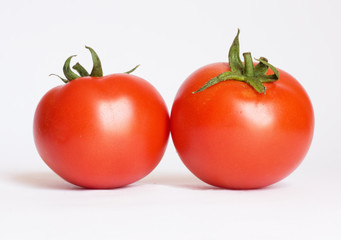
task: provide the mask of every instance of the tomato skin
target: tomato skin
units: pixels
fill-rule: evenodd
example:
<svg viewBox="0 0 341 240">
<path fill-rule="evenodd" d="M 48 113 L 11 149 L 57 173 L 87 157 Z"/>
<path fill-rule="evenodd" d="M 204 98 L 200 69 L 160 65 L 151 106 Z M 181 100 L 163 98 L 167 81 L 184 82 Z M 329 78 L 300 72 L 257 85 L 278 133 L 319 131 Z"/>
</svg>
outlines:
<svg viewBox="0 0 341 240">
<path fill-rule="evenodd" d="M 309 148 L 312 140 L 314 127 L 314 115 L 312 105 L 307 94 L 301 85 L 289 74 L 279 69 L 280 77 L 278 81 L 264 84 L 267 89 L 266 94 L 259 94 L 246 83 L 235 81 L 223 81 L 196 94 L 192 93 L 200 88 L 210 79 L 230 70 L 228 64 L 219 62 L 207 65 L 199 69 L 190 75 L 180 88 L 174 101 L 171 113 L 171 133 L 174 144 L 179 155 L 183 162 L 190 171 L 200 179 L 209 184 L 220 187 L 232 189 L 251 189 L 264 187 L 279 181 L 289 175 L 301 163 Z"/>
<path fill-rule="evenodd" d="M 62 86 L 55 87 L 45 94 L 38 105 L 34 118 L 34 139 L 39 154 L 49 167 L 64 179 L 76 185 L 88 188 L 116 188 L 135 182 L 150 173 L 157 165 L 163 156 L 169 136 L 169 116 L 165 102 L 155 88 L 143 79 L 136 76 L 125 74 L 114 74 L 103 77 L 84 77 L 76 79 Z"/>
</svg>

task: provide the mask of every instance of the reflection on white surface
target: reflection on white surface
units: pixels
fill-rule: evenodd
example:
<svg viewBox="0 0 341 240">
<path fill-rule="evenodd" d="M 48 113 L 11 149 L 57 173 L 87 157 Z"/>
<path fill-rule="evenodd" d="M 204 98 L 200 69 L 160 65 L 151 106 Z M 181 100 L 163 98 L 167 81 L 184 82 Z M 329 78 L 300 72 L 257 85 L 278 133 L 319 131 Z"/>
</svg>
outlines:
<svg viewBox="0 0 341 240">
<path fill-rule="evenodd" d="M 271 125 L 274 120 L 273 115 L 271 109 L 271 107 L 258 103 L 244 103 L 240 105 L 241 112 L 240 113 L 245 116 L 245 118 L 249 121 L 251 121 L 253 125 L 256 125 L 260 127 L 264 127 L 269 125 L 270 123 Z"/>
<path fill-rule="evenodd" d="M 110 131 L 111 130 L 117 130 L 119 125 L 119 131 L 124 131 L 130 124 L 131 118 L 132 120 L 133 111 L 132 107 L 130 103 L 129 99 L 122 97 L 110 102 L 104 102 L 99 105 L 99 114 L 101 123 L 104 128 Z"/>
</svg>

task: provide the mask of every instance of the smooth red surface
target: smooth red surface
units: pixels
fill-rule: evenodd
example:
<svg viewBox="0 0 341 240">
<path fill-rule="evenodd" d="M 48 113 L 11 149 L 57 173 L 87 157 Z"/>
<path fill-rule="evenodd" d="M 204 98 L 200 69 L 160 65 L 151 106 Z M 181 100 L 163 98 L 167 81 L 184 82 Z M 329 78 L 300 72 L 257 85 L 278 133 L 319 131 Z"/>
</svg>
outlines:
<svg viewBox="0 0 341 240">
<path fill-rule="evenodd" d="M 99 78 L 85 77 L 74 80 L 62 86 L 55 87 L 45 94 L 38 105 L 34 118 L 34 138 L 38 152 L 49 167 L 64 179 L 76 185 L 88 188 L 117 188 L 135 182 L 150 173 L 157 165 L 163 156 L 169 136 L 169 116 L 164 100 L 152 85 L 138 77 L 126 74 L 114 74 Z"/>
<path fill-rule="evenodd" d="M 307 94 L 301 85 L 289 74 L 279 69 L 280 79 L 274 83 L 266 83 L 266 94 L 259 94 L 255 90 L 245 83 L 234 81 L 227 81 L 221 82 L 201 92 L 192 95 L 192 91 L 197 90 L 209 80 L 223 72 L 228 71 L 229 67 L 227 63 L 213 63 L 199 69 L 189 76 L 178 91 L 171 111 L 171 134 L 177 151 L 180 157 L 189 170 L 199 178 L 209 184 L 220 187 L 235 189 L 245 189 L 260 188 L 274 183 L 286 177 L 301 163 L 309 148 L 313 137 L 314 117 L 312 105 Z"/>
</svg>

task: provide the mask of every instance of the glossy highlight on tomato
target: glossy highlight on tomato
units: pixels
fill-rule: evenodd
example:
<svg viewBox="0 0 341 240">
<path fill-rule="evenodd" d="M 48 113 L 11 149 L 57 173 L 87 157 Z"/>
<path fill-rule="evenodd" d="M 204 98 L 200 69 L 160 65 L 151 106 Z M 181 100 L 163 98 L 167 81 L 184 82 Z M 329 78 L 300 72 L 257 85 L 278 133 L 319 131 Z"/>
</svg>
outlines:
<svg viewBox="0 0 341 240">
<path fill-rule="evenodd" d="M 134 182 L 144 177 L 154 169 L 162 158 L 167 144 L 169 133 L 169 117 L 166 105 L 161 96 L 154 87 L 142 78 L 126 73 L 121 73 L 101 77 L 85 76 L 74 79 L 61 86 L 57 86 L 46 93 L 38 104 L 34 118 L 34 138 L 37 149 L 41 157 L 51 169 L 64 179 L 76 185 L 87 188 L 117 188 Z"/>
<path fill-rule="evenodd" d="M 297 168 L 307 153 L 313 138 L 314 122 L 314 115 L 311 102 L 306 92 L 296 79 L 284 71 L 277 68 L 279 77 L 276 81 L 263 83 L 264 92 L 257 92 L 253 86 L 242 81 L 228 80 L 217 83 L 201 91 L 194 93 L 208 82 L 223 73 L 231 71 L 230 64 L 223 62 L 218 62 L 201 67 L 189 76 L 179 89 L 174 101 L 171 113 L 171 135 L 178 154 L 188 169 L 200 179 L 209 184 L 219 187 L 233 189 L 252 189 L 264 187 L 277 182 L 284 178 Z M 273 72 L 270 68 L 267 72 L 267 76 L 271 75 Z"/>
</svg>

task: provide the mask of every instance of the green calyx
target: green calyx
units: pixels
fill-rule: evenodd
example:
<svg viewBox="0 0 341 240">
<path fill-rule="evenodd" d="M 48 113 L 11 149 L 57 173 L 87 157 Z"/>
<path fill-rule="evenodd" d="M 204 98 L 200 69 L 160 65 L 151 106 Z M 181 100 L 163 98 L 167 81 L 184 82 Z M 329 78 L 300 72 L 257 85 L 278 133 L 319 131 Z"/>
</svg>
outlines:
<svg viewBox="0 0 341 240">
<path fill-rule="evenodd" d="M 250 52 L 243 53 L 244 63 L 241 61 L 239 51 L 239 34 L 240 32 L 238 28 L 238 32 L 230 48 L 229 53 L 229 64 L 231 71 L 229 71 L 222 73 L 216 77 L 212 78 L 199 89 L 192 93 L 197 93 L 202 91 L 222 81 L 230 80 L 234 80 L 244 82 L 248 84 L 254 88 L 258 93 L 265 93 L 266 89 L 263 83 L 273 82 L 279 79 L 279 73 L 277 69 L 273 66 L 269 64 L 267 59 L 263 57 L 254 60 L 260 61 L 256 66 L 254 66 Z M 265 75 L 269 68 L 275 73 L 271 75 Z"/>
<path fill-rule="evenodd" d="M 79 74 L 74 73 L 70 67 L 70 65 L 71 59 L 77 55 L 73 55 L 66 59 L 66 60 L 63 67 L 63 72 L 65 76 L 65 78 L 63 78 L 58 75 L 54 74 L 50 74 L 50 76 L 56 76 L 60 78 L 64 83 L 67 83 L 75 79 L 82 77 L 90 76 L 93 77 L 102 77 L 103 73 L 102 69 L 101 62 L 97 54 L 91 47 L 85 46 L 90 52 L 92 57 L 93 65 L 93 67 L 90 74 L 88 72 L 81 64 L 77 62 L 72 68 Z M 124 72 L 128 74 L 134 71 L 139 65 L 137 65 L 137 66 L 130 70 L 126 72 Z"/>
</svg>

